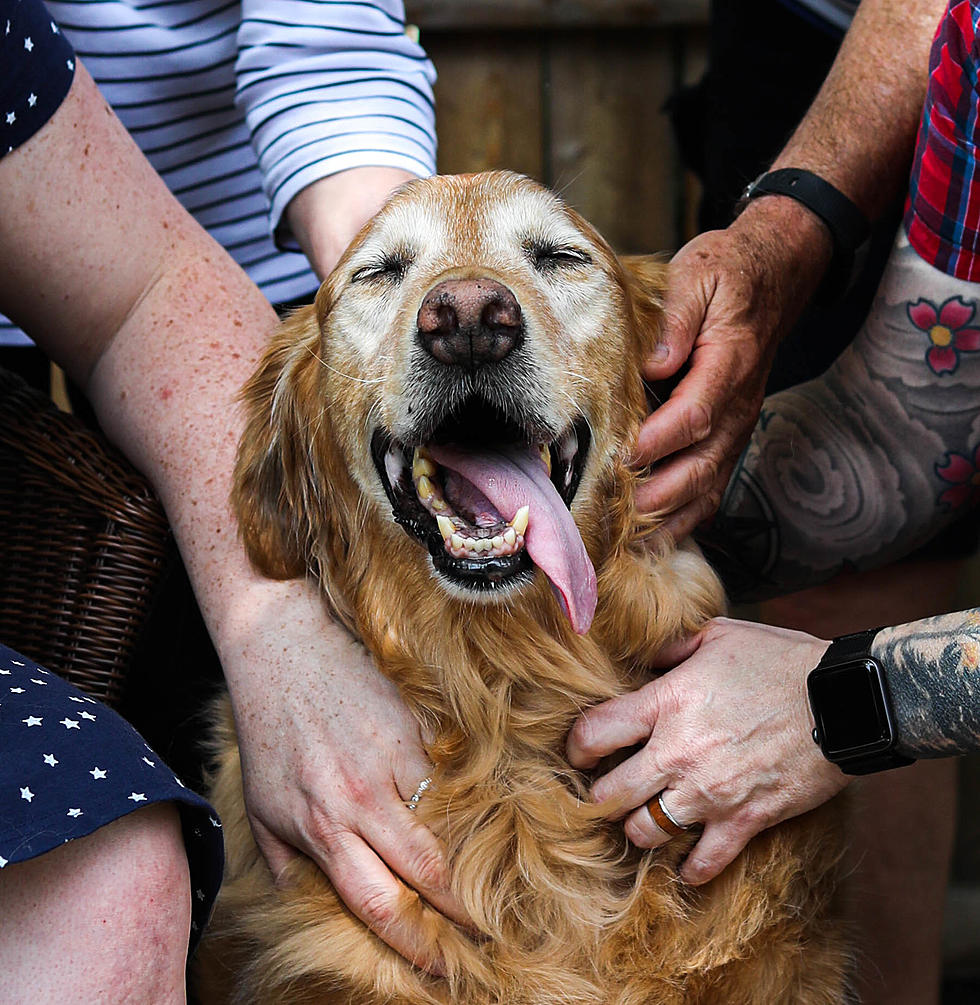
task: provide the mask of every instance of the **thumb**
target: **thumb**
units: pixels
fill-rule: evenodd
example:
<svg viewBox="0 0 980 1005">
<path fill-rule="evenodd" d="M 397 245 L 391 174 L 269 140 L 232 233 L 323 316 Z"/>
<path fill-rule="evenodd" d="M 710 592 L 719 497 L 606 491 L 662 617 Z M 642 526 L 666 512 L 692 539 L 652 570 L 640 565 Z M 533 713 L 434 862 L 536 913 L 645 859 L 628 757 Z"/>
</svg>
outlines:
<svg viewBox="0 0 980 1005">
<path fill-rule="evenodd" d="M 662 380 L 675 374 L 688 359 L 706 317 L 707 301 L 701 282 L 690 274 L 684 263 L 672 263 L 668 271 L 668 283 L 663 307 L 664 317 L 664 327 L 661 340 L 650 355 L 645 359 L 642 368 L 643 376 L 650 380 Z"/>
<path fill-rule="evenodd" d="M 297 850 L 279 838 L 260 821 L 251 817 L 249 821 L 257 845 L 268 866 L 276 884 L 279 885 L 281 878 L 292 861 L 296 859 L 299 854 Z"/>
<path fill-rule="evenodd" d="M 689 659 L 701 646 L 704 636 L 704 629 L 688 637 L 669 642 L 660 648 L 650 663 L 651 668 L 668 670 L 673 668 Z"/>
</svg>

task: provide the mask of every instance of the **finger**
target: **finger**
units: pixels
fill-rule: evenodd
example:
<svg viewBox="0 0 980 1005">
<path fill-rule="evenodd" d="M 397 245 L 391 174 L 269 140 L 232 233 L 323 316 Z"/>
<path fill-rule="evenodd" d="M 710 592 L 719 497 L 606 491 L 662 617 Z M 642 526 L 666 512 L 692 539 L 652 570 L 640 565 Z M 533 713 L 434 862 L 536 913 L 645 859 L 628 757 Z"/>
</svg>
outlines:
<svg viewBox="0 0 980 1005">
<path fill-rule="evenodd" d="M 637 509 L 667 518 L 673 516 L 683 507 L 691 506 L 694 510 L 688 516 L 688 520 L 696 516 L 699 522 L 707 518 L 717 510 L 737 458 L 728 455 L 725 449 L 728 441 L 724 431 L 719 431 L 718 435 L 706 442 L 675 455 L 658 467 L 636 487 L 635 498 Z"/>
<path fill-rule="evenodd" d="M 259 820 L 251 817 L 249 821 L 257 845 L 267 864 L 276 884 L 289 865 L 297 858 L 300 853 L 296 849 L 280 839 Z"/>
<path fill-rule="evenodd" d="M 705 633 L 701 631 L 689 636 L 666 644 L 659 649 L 651 663 L 651 667 L 658 669 L 671 669 L 690 658 L 700 647 Z"/>
<path fill-rule="evenodd" d="M 672 265 L 664 303 L 664 323 L 663 338 L 654 353 L 644 361 L 643 372 L 649 379 L 657 380 L 672 376 L 690 356 L 691 350 L 704 322 L 710 297 L 705 290 L 701 281 L 690 282 L 678 281 L 680 272 L 679 265 Z"/>
<path fill-rule="evenodd" d="M 712 399 L 687 383 L 687 376 L 675 389 L 670 398 L 646 419 L 639 430 L 633 452 L 634 466 L 647 466 L 662 458 L 701 442 L 711 433 L 713 418 Z"/>
<path fill-rule="evenodd" d="M 444 846 L 404 803 L 385 811 L 380 819 L 397 820 L 397 827 L 367 825 L 364 829 L 363 837 L 384 863 L 406 883 L 442 913 L 461 925 L 468 926 L 471 922 L 463 906 L 450 891 Z"/>
<path fill-rule="evenodd" d="M 709 505 L 702 500 L 695 500 L 666 517 L 658 529 L 658 533 L 662 533 L 667 536 L 672 543 L 680 542 L 691 536 L 710 516 Z"/>
<path fill-rule="evenodd" d="M 624 823 L 624 828 L 627 838 L 636 846 L 640 848 L 654 848 L 662 845 L 678 835 L 669 832 L 660 826 L 651 812 L 649 806 L 658 796 L 654 795 L 629 815 Z M 657 793 L 663 798 L 665 806 L 671 794 L 671 790 L 667 790 L 662 793 Z M 681 818 L 676 813 L 674 809 L 670 809 L 670 814 L 681 824 Z"/>
<path fill-rule="evenodd" d="M 583 713 L 574 724 L 566 742 L 566 755 L 573 767 L 583 770 L 591 769 L 604 757 L 624 747 L 629 747 L 646 740 L 651 733 L 656 717 L 656 695 L 648 684 L 639 690 L 613 698 Z"/>
<path fill-rule="evenodd" d="M 438 976 L 444 976 L 444 964 L 431 942 L 424 937 L 425 928 L 419 924 L 419 894 L 396 879 L 379 856 L 358 836 L 348 831 L 334 842 L 331 855 L 319 864 L 344 902 L 358 918 L 393 949 L 414 964 Z"/>
<path fill-rule="evenodd" d="M 612 819 L 625 816 L 633 810 L 641 807 L 650 799 L 669 786 L 670 775 L 656 763 L 653 751 L 649 745 L 635 753 L 596 781 L 592 788 L 593 799 L 598 803 L 610 803 L 610 810 L 607 815 Z"/>
<path fill-rule="evenodd" d="M 691 885 L 701 885 L 715 878 L 737 857 L 757 831 L 744 831 L 730 824 L 707 825 L 702 836 L 683 862 L 678 874 L 683 881 Z"/>
</svg>

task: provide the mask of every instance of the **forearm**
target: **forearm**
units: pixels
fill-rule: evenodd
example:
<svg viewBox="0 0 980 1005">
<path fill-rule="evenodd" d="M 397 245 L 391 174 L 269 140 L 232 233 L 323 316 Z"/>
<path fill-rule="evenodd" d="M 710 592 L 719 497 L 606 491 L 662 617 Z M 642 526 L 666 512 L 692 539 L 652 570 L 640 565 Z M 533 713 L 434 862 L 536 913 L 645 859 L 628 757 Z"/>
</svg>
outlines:
<svg viewBox="0 0 980 1005">
<path fill-rule="evenodd" d="M 280 244 L 293 247 L 296 237 L 308 255 L 312 248 L 297 234 L 290 234 L 294 214 L 287 209 L 303 191 L 321 181 L 358 168 L 388 169 L 407 177 L 433 174 L 435 167 L 434 69 L 419 44 L 406 34 L 402 3 L 337 2 L 316 4 L 260 0 L 243 0 L 238 42 L 236 103 L 244 112 L 270 204 L 270 224 Z M 311 260 L 322 276 L 336 256 L 313 247 Z M 349 207 L 332 207 L 342 217 Z"/>
<path fill-rule="evenodd" d="M 398 168 L 362 167 L 348 170 L 317 180 L 296 194 L 287 206 L 286 213 L 292 232 L 321 281 L 327 277 L 351 241 L 365 223 L 375 215 L 393 189 L 417 176 Z"/>
<path fill-rule="evenodd" d="M 863 0 L 822 88 L 802 122 L 772 166 L 811 169 L 850 197 L 870 219 L 876 219 L 904 189 L 928 79 L 929 50 L 947 0 Z"/>
<path fill-rule="evenodd" d="M 940 757 L 980 751 L 980 607 L 881 630 L 874 639 L 870 652 L 881 664 L 887 680 L 900 753 L 916 758 Z"/>
<path fill-rule="evenodd" d="M 760 421 L 732 479 L 707 544 L 732 557 L 756 579 L 755 593 L 785 592 L 829 578 L 846 565 L 867 568 L 882 565 L 908 553 L 955 519 L 973 502 L 972 482 L 977 395 L 980 391 L 980 355 L 961 346 L 972 345 L 972 315 L 980 297 L 980 286 L 951 278 L 924 263 L 902 238 L 898 241 L 866 322 L 850 347 L 822 377 L 767 398 Z M 945 348 L 932 340 L 947 341 L 947 332 L 928 326 L 921 312 L 940 314 L 955 307 L 960 325 Z"/>
</svg>

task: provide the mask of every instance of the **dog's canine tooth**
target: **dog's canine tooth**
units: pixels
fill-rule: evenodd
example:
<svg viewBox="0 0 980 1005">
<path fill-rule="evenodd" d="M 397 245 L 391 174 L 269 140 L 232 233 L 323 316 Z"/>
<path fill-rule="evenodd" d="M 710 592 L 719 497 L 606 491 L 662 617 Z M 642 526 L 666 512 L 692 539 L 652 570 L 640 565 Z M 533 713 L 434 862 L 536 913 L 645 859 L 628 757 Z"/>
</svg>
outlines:
<svg viewBox="0 0 980 1005">
<path fill-rule="evenodd" d="M 437 525 L 442 536 L 445 541 L 450 541 L 454 534 L 456 529 L 451 520 L 442 514 L 437 517 Z"/>
<path fill-rule="evenodd" d="M 529 506 L 525 505 L 518 510 L 514 517 L 510 522 L 510 526 L 517 535 L 523 535 L 527 528 L 529 520 Z"/>
<path fill-rule="evenodd" d="M 550 476 L 552 468 L 550 446 L 546 443 L 541 443 L 539 446 L 539 452 L 548 474 Z"/>
<path fill-rule="evenodd" d="M 431 498 L 435 490 L 433 484 L 430 479 L 426 474 L 422 474 L 418 479 L 417 484 L 417 491 L 420 498 L 424 501 Z M 413 473 L 414 476 L 414 468 Z"/>
<path fill-rule="evenodd" d="M 419 480 L 424 476 L 432 477 L 436 473 L 437 467 L 432 461 L 425 456 L 421 454 L 418 448 L 416 448 L 413 460 L 412 473 L 413 479 Z"/>
</svg>

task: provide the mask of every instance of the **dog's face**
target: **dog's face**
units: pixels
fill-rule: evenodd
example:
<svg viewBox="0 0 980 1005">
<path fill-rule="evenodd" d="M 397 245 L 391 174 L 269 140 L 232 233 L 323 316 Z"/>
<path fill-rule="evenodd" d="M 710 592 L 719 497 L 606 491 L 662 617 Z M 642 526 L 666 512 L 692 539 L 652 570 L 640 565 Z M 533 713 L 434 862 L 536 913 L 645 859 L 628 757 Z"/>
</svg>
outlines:
<svg viewBox="0 0 980 1005">
<path fill-rule="evenodd" d="M 643 401 L 638 362 L 654 336 L 658 311 L 654 294 L 626 272 L 597 233 L 550 192 L 521 176 L 497 172 L 482 175 L 432 178 L 411 183 L 398 192 L 358 237 L 317 295 L 315 327 L 306 319 L 290 324 L 271 354 L 275 383 L 255 381 L 248 395 L 267 394 L 275 426 L 298 412 L 308 413 L 306 437 L 320 436 L 324 418 L 363 501 L 395 532 L 392 520 L 406 530 L 397 546 L 425 550 L 442 586 L 456 596 L 494 600 L 522 587 L 542 568 L 577 631 L 587 630 L 595 604 L 595 574 L 577 526 L 601 527 L 610 472 L 627 448 Z M 279 448 L 290 433 L 281 429 Z"/>
</svg>

